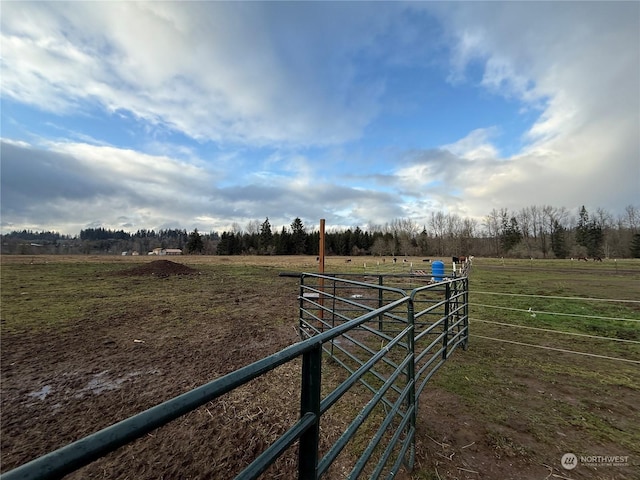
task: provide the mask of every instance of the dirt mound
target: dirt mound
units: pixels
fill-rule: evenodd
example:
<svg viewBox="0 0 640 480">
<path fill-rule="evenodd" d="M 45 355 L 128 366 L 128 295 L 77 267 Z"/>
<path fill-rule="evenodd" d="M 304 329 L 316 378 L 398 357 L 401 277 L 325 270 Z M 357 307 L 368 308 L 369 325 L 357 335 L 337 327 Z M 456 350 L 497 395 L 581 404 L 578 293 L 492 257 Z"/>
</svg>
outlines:
<svg viewBox="0 0 640 480">
<path fill-rule="evenodd" d="M 117 275 L 128 276 L 150 276 L 165 277 L 175 275 L 194 275 L 199 274 L 199 271 L 185 265 L 166 260 L 156 260 L 147 264 L 141 265 L 133 268 L 118 272 Z"/>
</svg>

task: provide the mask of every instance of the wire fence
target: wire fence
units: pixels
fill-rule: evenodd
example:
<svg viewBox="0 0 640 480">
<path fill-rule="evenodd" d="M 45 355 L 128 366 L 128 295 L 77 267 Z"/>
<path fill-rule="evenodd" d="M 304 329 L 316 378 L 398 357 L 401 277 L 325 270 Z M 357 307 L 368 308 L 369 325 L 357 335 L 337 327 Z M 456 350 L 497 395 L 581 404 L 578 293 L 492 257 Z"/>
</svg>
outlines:
<svg viewBox="0 0 640 480">
<path fill-rule="evenodd" d="M 614 357 L 613 357 L 585 352 L 576 351 L 558 348 L 541 345 L 531 344 L 510 340 L 488 337 L 476 334 L 473 334 L 472 337 L 479 338 L 518 345 L 560 352 L 586 356 L 610 360 L 640 364 L 640 361 L 636 360 Z"/>
<path fill-rule="evenodd" d="M 599 316 L 593 315 L 552 312 L 540 310 L 535 310 L 531 308 L 527 309 L 484 304 L 470 302 L 469 305 L 474 306 L 504 310 L 529 313 L 529 314 L 534 315 L 542 314 L 546 315 L 559 316 L 574 317 L 586 319 L 613 320 L 617 321 L 640 322 L 640 319 L 633 319 L 617 317 Z M 558 299 L 562 297 L 554 297 Z"/>
<path fill-rule="evenodd" d="M 477 327 L 470 330 L 470 337 L 532 348 L 629 363 L 640 364 L 640 328 L 634 324 L 640 322 L 640 318 L 629 318 L 640 303 L 640 300 L 602 298 L 479 291 L 473 291 L 473 295 L 495 300 L 491 301 L 468 303 L 472 309 L 469 322 Z M 600 347 L 593 343 L 587 345 L 589 351 L 576 350 L 574 345 L 566 349 L 564 344 L 566 338 L 588 342 L 598 342 L 600 346 L 606 341 L 621 346 L 616 348 Z M 598 304 L 602 304 L 612 308 L 612 304 L 623 306 L 624 316 L 600 315 L 593 313 L 593 308 L 597 308 Z M 548 310 L 516 305 L 528 301 L 533 304 L 537 301 L 553 301 L 556 308 Z M 581 302 L 588 302 L 593 306 L 589 309 L 575 306 Z M 570 309 L 588 310 L 581 313 L 554 310 Z M 547 345 L 551 342 L 556 342 L 562 345 Z M 602 352 L 594 353 L 599 348 L 603 348 Z M 513 304 L 516 306 L 508 306 L 503 303 Z"/>
<path fill-rule="evenodd" d="M 640 344 L 640 341 L 618 338 L 604 336 L 592 335 L 582 333 L 562 331 L 551 329 L 542 328 L 523 325 L 517 325 L 508 323 L 477 319 L 472 317 L 469 321 L 474 322 L 478 322 L 498 325 L 516 328 L 521 328 L 531 330 L 564 335 L 575 336 L 612 341 L 625 342 L 627 343 Z"/>
</svg>

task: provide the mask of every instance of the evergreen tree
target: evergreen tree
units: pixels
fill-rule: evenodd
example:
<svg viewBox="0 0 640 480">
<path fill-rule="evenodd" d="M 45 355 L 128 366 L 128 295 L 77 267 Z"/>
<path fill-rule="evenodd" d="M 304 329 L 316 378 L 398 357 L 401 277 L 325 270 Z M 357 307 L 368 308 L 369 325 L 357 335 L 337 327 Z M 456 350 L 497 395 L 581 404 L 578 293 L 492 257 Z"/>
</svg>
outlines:
<svg viewBox="0 0 640 480">
<path fill-rule="evenodd" d="M 353 241 L 353 233 L 351 229 L 347 229 L 342 235 L 343 239 L 342 244 L 342 250 L 341 254 L 344 255 L 351 255 L 352 253 Z"/>
<path fill-rule="evenodd" d="M 259 244 L 259 253 L 266 254 L 270 253 L 270 249 L 273 244 L 273 236 L 270 223 L 268 217 L 267 217 L 261 225 L 260 229 Z"/>
<path fill-rule="evenodd" d="M 586 207 L 582 206 L 579 213 L 579 218 L 575 233 L 576 243 L 586 248 L 588 256 L 595 257 L 601 255 L 604 238 L 602 227 L 594 220 L 590 220 Z"/>
<path fill-rule="evenodd" d="M 601 226 L 594 221 L 592 221 L 589 225 L 587 232 L 587 240 L 586 244 L 588 256 L 595 257 L 601 256 L 602 252 L 602 247 L 604 239 L 603 231 Z"/>
<path fill-rule="evenodd" d="M 578 223 L 576 227 L 575 236 L 575 240 L 577 244 L 587 247 L 589 232 L 588 234 L 589 226 L 589 216 L 586 209 L 583 205 L 579 212 L 579 216 Z"/>
<path fill-rule="evenodd" d="M 552 250 L 557 258 L 566 258 L 569 252 L 567 248 L 565 236 L 565 230 L 563 226 L 556 220 L 553 221 L 551 236 L 551 246 Z"/>
<path fill-rule="evenodd" d="M 307 235 L 307 243 L 306 254 L 315 255 L 315 256 L 319 255 L 319 247 L 320 235 L 319 231 L 315 231 Z"/>
<path fill-rule="evenodd" d="M 281 231 L 279 234 L 275 234 L 274 237 L 275 251 L 276 255 L 287 255 L 292 253 L 291 240 L 291 234 L 287 233 L 286 227 L 283 226 Z"/>
<path fill-rule="evenodd" d="M 504 251 L 507 252 L 517 245 L 522 239 L 522 235 L 516 218 L 512 216 L 507 223 L 506 217 L 503 217 L 503 221 L 501 237 L 501 246 Z"/>
<path fill-rule="evenodd" d="M 230 236 L 234 234 L 228 234 L 225 230 L 221 236 L 216 251 L 217 255 L 231 255 L 230 240 Z"/>
<path fill-rule="evenodd" d="M 291 225 L 292 232 L 293 254 L 304 254 L 306 247 L 306 235 L 305 228 L 300 218 L 297 216 Z"/>
<path fill-rule="evenodd" d="M 417 240 L 417 245 L 419 253 L 424 256 L 429 254 L 429 245 L 428 234 L 425 226 L 423 226 L 423 229 L 419 236 Z"/>
<path fill-rule="evenodd" d="M 203 240 L 196 227 L 196 229 L 189 235 L 186 245 L 187 252 L 190 254 L 198 253 L 202 253 L 204 246 Z"/>
</svg>

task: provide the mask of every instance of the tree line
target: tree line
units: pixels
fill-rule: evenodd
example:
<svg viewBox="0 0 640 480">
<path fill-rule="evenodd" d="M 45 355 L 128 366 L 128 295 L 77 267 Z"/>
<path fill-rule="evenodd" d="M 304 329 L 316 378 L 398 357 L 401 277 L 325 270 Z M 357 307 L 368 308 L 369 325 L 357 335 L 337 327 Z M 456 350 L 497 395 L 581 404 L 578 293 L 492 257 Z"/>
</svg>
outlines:
<svg viewBox="0 0 640 480">
<path fill-rule="evenodd" d="M 365 255 L 386 256 L 452 256 L 465 255 L 530 258 L 604 257 L 640 257 L 640 208 L 628 205 L 623 214 L 616 217 L 599 208 L 590 212 L 583 206 L 573 215 L 564 208 L 534 205 L 520 210 L 494 209 L 480 221 L 441 211 L 431 213 L 427 224 L 419 224 L 410 219 L 402 218 L 380 225 L 369 225 L 364 228 L 330 229 L 325 233 L 326 254 L 353 256 Z M 177 229 L 157 230 L 139 230 L 134 233 L 100 228 L 82 229 L 79 236 L 62 235 L 52 232 L 15 231 L 2 236 L 2 252 L 7 253 L 54 253 L 117 254 L 122 252 L 146 254 L 156 248 L 177 248 L 188 254 L 231 255 L 319 255 L 319 233 L 315 226 L 309 229 L 298 216 L 288 225 L 274 230 L 268 217 L 263 221 L 252 220 L 243 228 L 234 223 L 229 231 L 204 233 Z"/>
</svg>

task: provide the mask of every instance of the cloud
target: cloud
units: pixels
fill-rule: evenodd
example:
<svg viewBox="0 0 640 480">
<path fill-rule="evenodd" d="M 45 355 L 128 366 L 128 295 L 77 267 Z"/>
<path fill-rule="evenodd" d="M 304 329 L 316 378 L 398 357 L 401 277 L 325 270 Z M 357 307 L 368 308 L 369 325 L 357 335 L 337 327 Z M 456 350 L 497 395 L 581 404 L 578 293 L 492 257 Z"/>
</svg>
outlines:
<svg viewBox="0 0 640 480">
<path fill-rule="evenodd" d="M 81 3 L 34 4 L 18 2 L 3 6 L 2 33 L 3 52 L 2 67 L 4 96 L 61 114 L 84 111 L 96 106 L 111 112 L 126 111 L 148 124 L 181 132 L 195 139 L 257 145 L 328 145 L 358 138 L 364 128 L 377 113 L 379 98 L 384 89 L 384 79 L 372 77 L 361 78 L 352 65 L 352 55 L 371 44 L 378 30 L 385 28 L 384 16 L 355 5 L 254 4 L 252 8 L 225 2 Z"/>
<path fill-rule="evenodd" d="M 499 153 L 489 137 L 482 138 L 482 128 L 451 146 L 443 146 L 462 158 L 478 157 L 463 170 L 454 170 L 452 184 L 461 189 L 461 196 L 478 215 L 495 207 L 510 206 L 514 208 L 535 204 L 546 203 L 574 208 L 583 204 L 617 209 L 636 200 L 640 178 L 640 145 L 637 138 L 640 127 L 640 19 L 640 7 L 637 3 L 587 2 L 581 3 L 483 2 L 456 4 L 430 4 L 426 6 L 443 20 L 451 46 L 451 78 L 459 82 L 472 82 L 494 94 L 517 100 L 540 114 L 523 138 L 525 145 L 521 151 L 499 163 Z M 472 66 L 481 66 L 480 78 L 474 77 Z"/>
<path fill-rule="evenodd" d="M 3 230 L 18 228 L 40 228 L 40 224 L 62 232 L 75 233 L 90 224 L 97 224 L 119 229 L 125 223 L 154 227 L 165 218 L 181 219 L 185 212 L 206 212 L 203 199 L 208 197 L 208 184 L 211 180 L 209 173 L 201 168 L 165 157 L 145 155 L 135 151 L 79 143 L 51 144 L 46 149 L 3 141 L 1 145 L 2 153 L 2 208 Z"/>
<path fill-rule="evenodd" d="M 494 159 L 499 157 L 499 153 L 495 146 L 490 142 L 491 138 L 496 136 L 497 132 L 497 128 L 481 128 L 471 132 L 465 137 L 451 144 L 442 146 L 441 148 L 450 152 L 455 155 L 471 161 L 475 160 L 490 159 Z"/>
<path fill-rule="evenodd" d="M 633 2 L 415 2 L 403 3 L 327 2 L 47 3 L 7 2 L 0 19 L 2 95 L 7 104 L 30 105 L 47 120 L 41 124 L 16 110 L 22 133 L 32 144 L 5 139 L 2 148 L 2 227 L 52 228 L 74 233 L 89 225 L 146 228 L 167 226 L 208 231 L 269 216 L 273 225 L 289 225 L 297 215 L 310 225 L 325 217 L 331 225 L 381 224 L 406 215 L 423 224 L 434 209 L 481 218 L 494 208 L 516 209 L 540 203 L 576 208 L 580 205 L 619 209 L 636 200 L 640 179 L 640 41 L 640 5 Z M 505 115 L 478 115 L 478 106 L 504 108 Z M 116 121 L 118 132 L 102 133 L 97 125 L 110 127 Z M 440 144 L 430 144 L 422 138 L 448 138 Z M 96 120 L 86 131 L 77 121 Z M 504 118 L 519 109 L 521 117 Z"/>
<path fill-rule="evenodd" d="M 81 229 L 100 226 L 115 229 L 197 228 L 202 231 L 217 231 L 230 230 L 231 225 L 269 218 L 273 227 L 288 226 L 298 216 L 313 229 L 319 218 L 326 218 L 334 228 L 362 225 L 380 218 L 393 218 L 403 214 L 399 195 L 318 180 L 309 164 L 300 156 L 281 156 L 279 160 L 293 176 L 262 176 L 249 172 L 235 184 L 221 186 L 225 179 L 217 176 L 213 168 L 200 166 L 200 161 L 188 162 L 165 156 L 145 154 L 128 149 L 79 143 L 49 143 L 44 147 L 3 140 L 1 144 L 2 162 L 2 230 L 47 229 L 76 235 Z"/>
<path fill-rule="evenodd" d="M 43 207 L 49 201 L 55 201 L 61 198 L 73 201 L 82 201 L 99 196 L 106 196 L 115 194 L 114 186 L 103 181 L 88 167 L 73 157 L 62 153 L 41 151 L 32 149 L 22 141 L 18 144 L 3 141 L 1 145 L 2 149 L 2 207 L 4 212 L 9 214 L 16 213 L 21 214 L 23 208 Z"/>
</svg>

